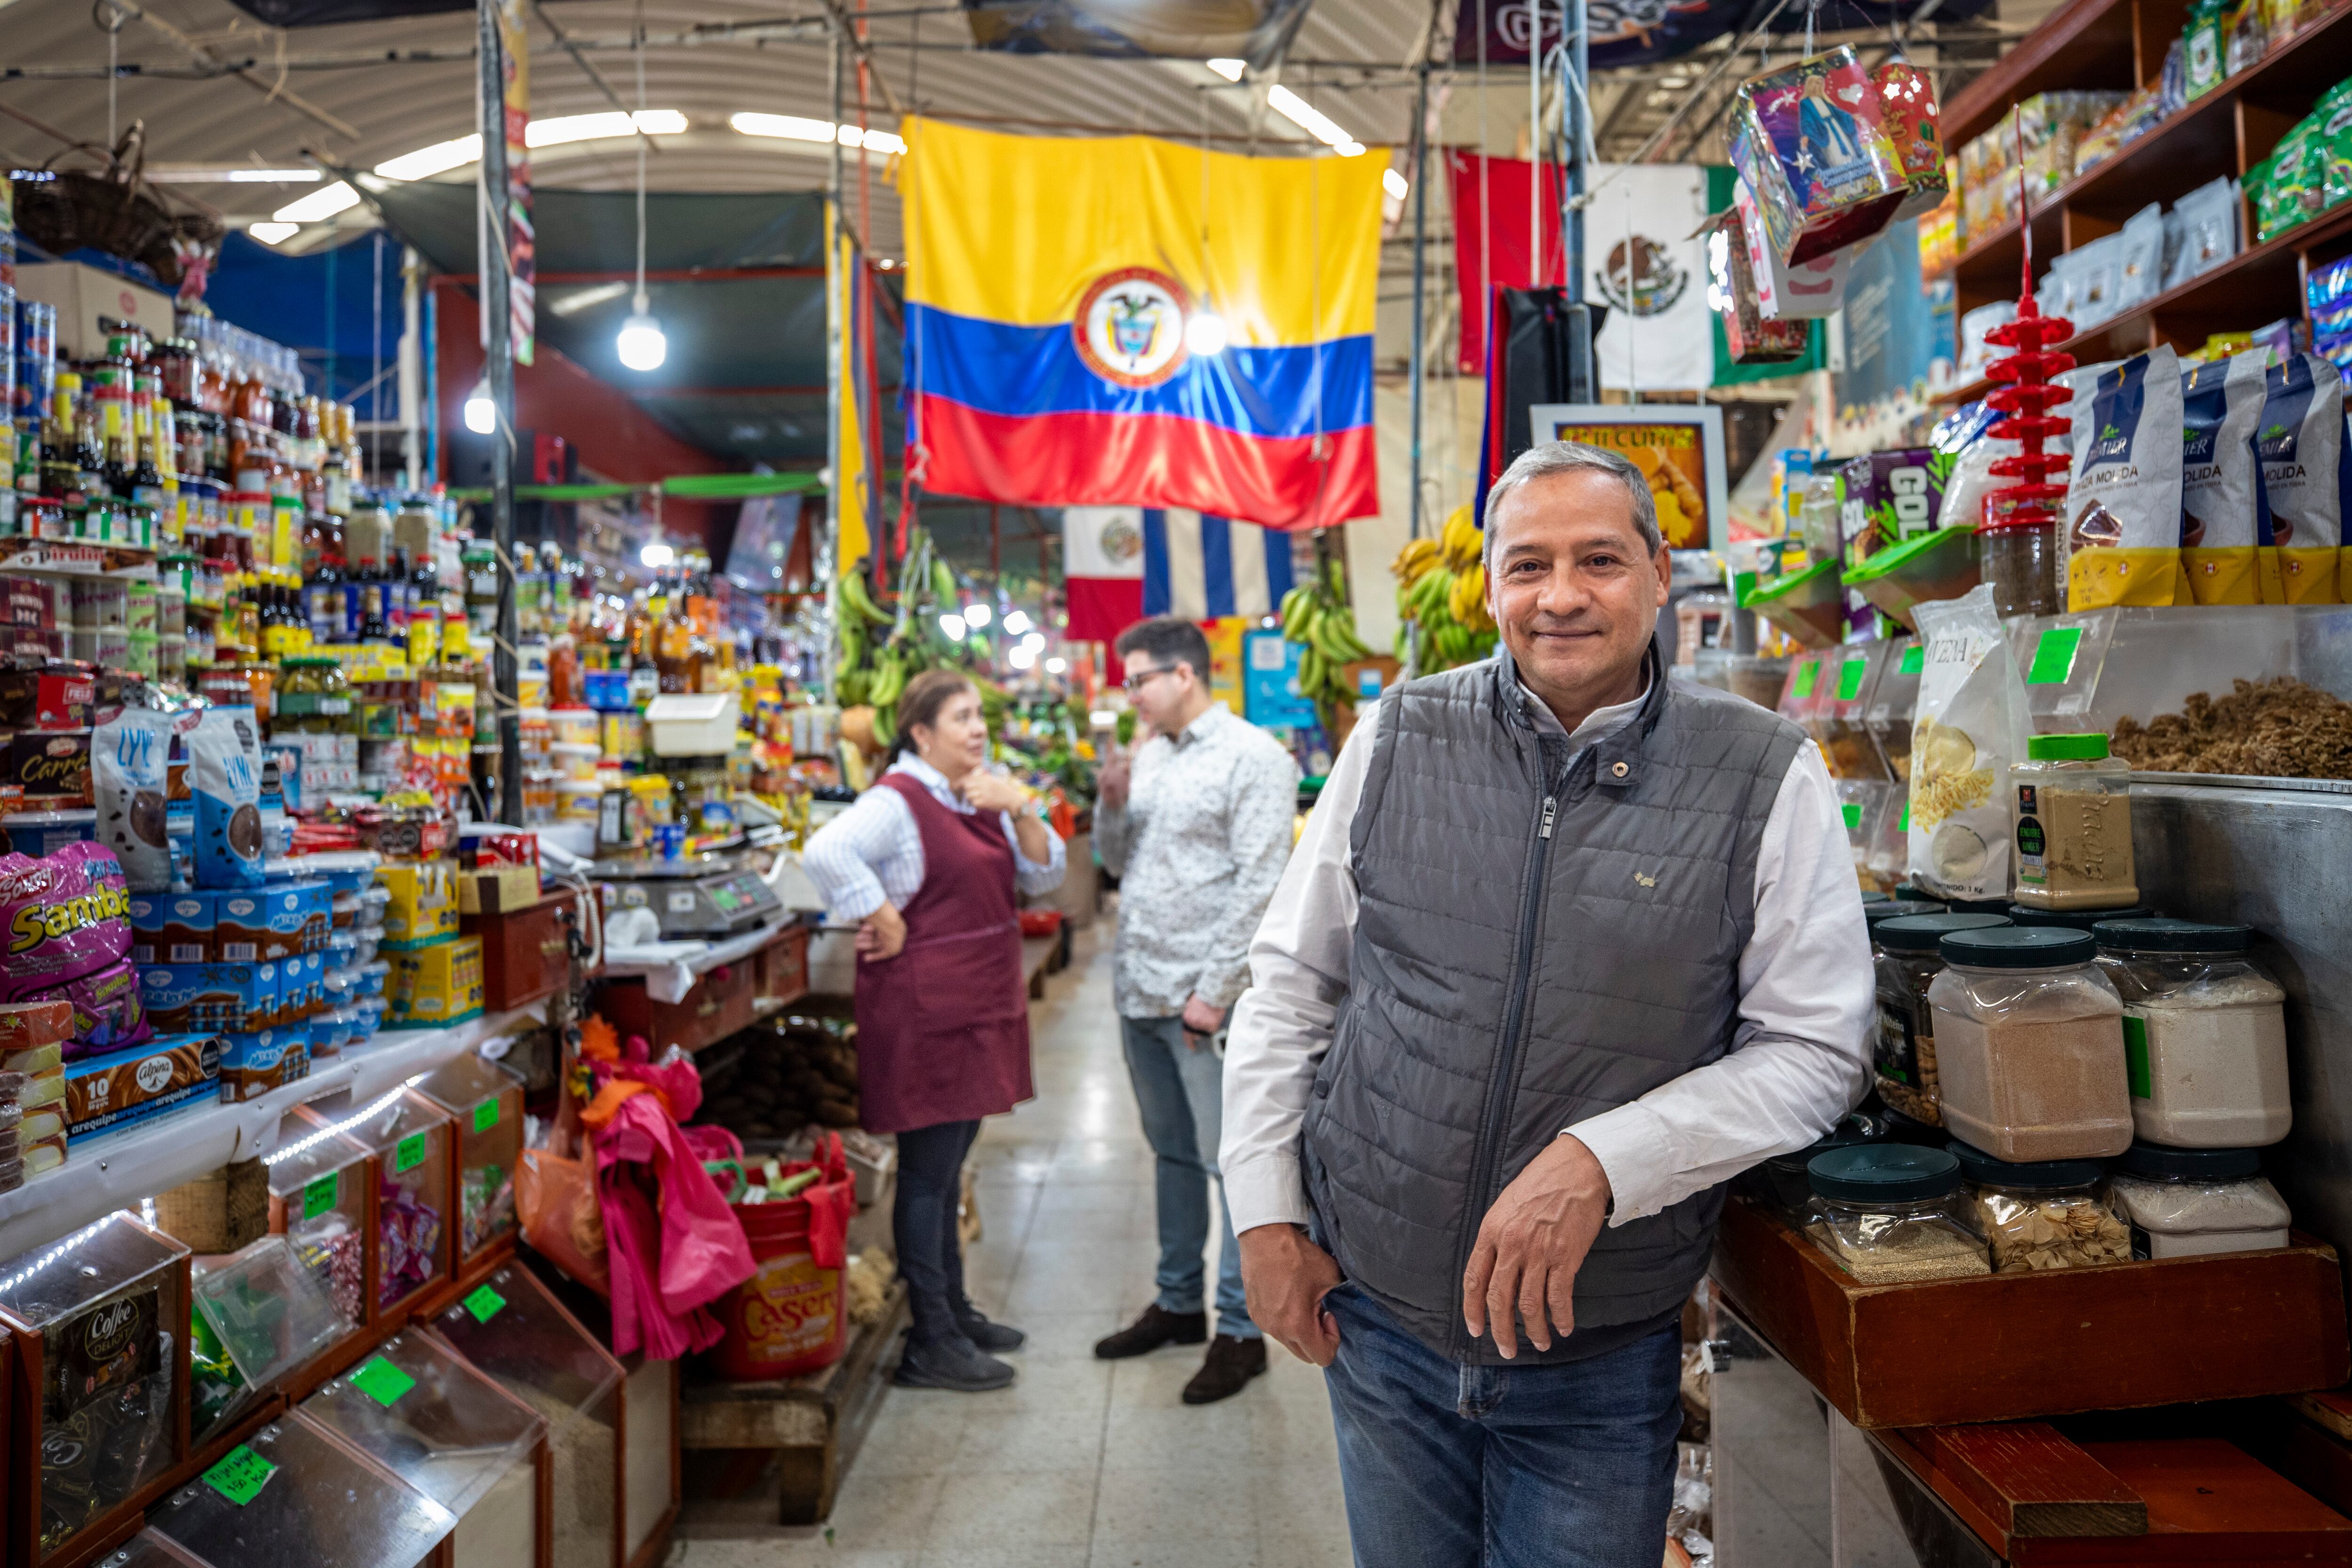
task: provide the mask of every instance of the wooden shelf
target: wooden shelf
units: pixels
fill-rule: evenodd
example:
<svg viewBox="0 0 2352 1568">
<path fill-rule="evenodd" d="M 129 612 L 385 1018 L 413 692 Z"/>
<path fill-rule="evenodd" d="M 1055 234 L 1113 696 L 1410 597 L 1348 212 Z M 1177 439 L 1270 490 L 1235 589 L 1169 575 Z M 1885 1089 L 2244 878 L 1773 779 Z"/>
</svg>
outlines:
<svg viewBox="0 0 2352 1568">
<path fill-rule="evenodd" d="M 1954 150 L 1994 125 L 2014 102 L 2041 91 L 2072 89 L 2105 89 L 2127 91 L 2147 78 L 2141 41 L 2144 27 L 2134 0 L 2071 0 L 2047 18 L 1996 65 L 1970 80 L 1941 106 L 1940 127 L 1946 148 Z M 2167 40 L 2153 42 L 2158 69 Z"/>
</svg>

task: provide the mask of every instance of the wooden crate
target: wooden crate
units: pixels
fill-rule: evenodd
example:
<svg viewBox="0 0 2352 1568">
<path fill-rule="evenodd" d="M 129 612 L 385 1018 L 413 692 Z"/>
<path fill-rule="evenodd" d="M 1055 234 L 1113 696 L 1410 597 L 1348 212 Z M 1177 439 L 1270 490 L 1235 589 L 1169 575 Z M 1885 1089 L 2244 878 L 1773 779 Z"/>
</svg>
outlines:
<svg viewBox="0 0 2352 1568">
<path fill-rule="evenodd" d="M 1858 1283 L 1801 1235 L 1746 1200 L 1733 1199 L 1725 1209 L 1711 1271 L 1733 1306 L 1832 1405 L 1862 1428 L 1938 1426 L 2336 1388 L 2352 1375 L 2341 1273 L 2334 1249 L 2305 1236 L 2286 1249 L 2081 1269 L 1874 1286 Z"/>
<path fill-rule="evenodd" d="M 690 1382 L 682 1393 L 680 1448 L 698 1452 L 688 1482 L 690 1513 L 722 1512 L 744 1523 L 814 1524 L 825 1520 L 887 1386 L 887 1370 L 908 1318 L 905 1283 L 897 1281 L 880 1318 L 856 1330 L 841 1361 L 815 1375 L 768 1383 Z"/>
<path fill-rule="evenodd" d="M 716 966 L 696 978 L 696 983 L 678 1002 L 667 1003 L 652 998 L 642 977 L 619 977 L 606 982 L 600 1009 L 623 1038 L 637 1034 L 648 1040 L 656 1057 L 673 1044 L 689 1051 L 700 1050 L 752 1024 L 759 1013 L 755 1007 L 760 961 L 765 949 L 741 960 Z M 805 946 L 805 933 L 796 930 L 779 935 L 778 941 L 797 940 Z"/>
</svg>

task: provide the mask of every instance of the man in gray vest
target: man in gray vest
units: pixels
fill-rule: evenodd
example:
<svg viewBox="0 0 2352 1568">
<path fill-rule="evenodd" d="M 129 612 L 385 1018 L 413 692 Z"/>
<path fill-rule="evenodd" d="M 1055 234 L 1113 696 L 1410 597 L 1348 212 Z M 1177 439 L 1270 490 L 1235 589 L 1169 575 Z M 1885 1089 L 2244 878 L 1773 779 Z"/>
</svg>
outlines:
<svg viewBox="0 0 2352 1568">
<path fill-rule="evenodd" d="M 1252 980 L 1230 1028 L 1221 1162 L 1255 1323 L 1326 1373 L 1359 1568 L 1652 1568 L 1662 1549 L 1680 1421 L 1678 1314 L 1706 1263 L 1726 1179 L 1759 1159 L 1812 1143 L 1864 1093 L 1874 998 L 1864 921 L 1837 797 L 1817 748 L 1770 711 L 1667 674 L 1654 635 L 1670 570 L 1643 477 L 1618 454 L 1560 442 L 1533 447 L 1495 483 L 1485 517 L 1488 602 L 1502 635 L 1495 659 L 1397 687 L 1357 729 L 1328 780 L 1251 948 Z"/>
</svg>

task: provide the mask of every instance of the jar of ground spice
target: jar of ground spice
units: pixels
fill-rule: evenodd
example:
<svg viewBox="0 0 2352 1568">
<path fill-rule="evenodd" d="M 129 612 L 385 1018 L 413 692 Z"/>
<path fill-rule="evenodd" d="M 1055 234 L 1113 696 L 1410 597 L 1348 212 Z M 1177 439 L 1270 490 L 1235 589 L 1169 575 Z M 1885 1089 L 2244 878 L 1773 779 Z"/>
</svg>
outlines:
<svg viewBox="0 0 2352 1568">
<path fill-rule="evenodd" d="M 2014 894 L 2016 903 L 2046 909 L 2123 909 L 2139 904 L 2134 869 L 2127 762 L 2110 756 L 2107 737 L 2100 733 L 2032 736 L 2026 759 L 2010 767 L 2012 832 L 2017 853 Z"/>
<path fill-rule="evenodd" d="M 1938 1077 L 1932 1014 L 1927 1002 L 1928 986 L 1945 967 L 1937 944 L 1949 932 L 2002 925 L 2007 923 L 1998 915 L 1938 913 L 1879 920 L 1871 925 L 1874 954 L 1877 1032 L 1873 1050 L 1874 1082 L 1884 1103 L 1915 1121 L 1941 1125 L 1937 1106 Z"/>
<path fill-rule="evenodd" d="M 2123 1000 L 2096 963 L 2097 945 L 2089 935 L 2062 928 L 2002 925 L 1948 932 L 1937 944 L 1947 967 L 1928 985 L 1943 1125 L 1996 1158 L 2013 1162 L 2113 1157 L 2130 1145 L 2133 1125 L 2121 1025 Z"/>
<path fill-rule="evenodd" d="M 2128 1228 L 2108 1202 L 2105 1166 L 2096 1160 L 2015 1163 L 2000 1161 L 1964 1142 L 1950 1145 L 1974 1203 L 1973 1225 L 1988 1242 L 1995 1272 L 2046 1270 L 2126 1261 L 2131 1257 Z"/>
<path fill-rule="evenodd" d="M 2105 921 L 2095 929 L 2102 967 L 2124 999 L 2123 1032 L 2131 1104 L 2137 1137 L 2151 1144 L 2185 1148 L 2249 1148 L 2274 1144 L 2286 1136 L 2292 1123 L 2284 1010 L 2284 992 L 2250 956 L 2252 931 L 2247 926 L 2145 918 Z"/>
<path fill-rule="evenodd" d="M 2118 1161 L 2111 1189 L 2116 1206 L 2131 1227 L 2132 1257 L 2157 1260 L 2284 1247 L 2289 1243 L 2290 1209 L 2274 1187 L 2262 1176 L 2256 1150 L 2180 1150 L 2137 1143 Z"/>
<path fill-rule="evenodd" d="M 1958 1160 L 1947 1150 L 1875 1143 L 1835 1150 L 1816 1156 L 1808 1168 L 1817 1212 L 1807 1236 L 1859 1282 L 1874 1286 L 1990 1273 L 1984 1242 L 1970 1228 Z"/>
</svg>

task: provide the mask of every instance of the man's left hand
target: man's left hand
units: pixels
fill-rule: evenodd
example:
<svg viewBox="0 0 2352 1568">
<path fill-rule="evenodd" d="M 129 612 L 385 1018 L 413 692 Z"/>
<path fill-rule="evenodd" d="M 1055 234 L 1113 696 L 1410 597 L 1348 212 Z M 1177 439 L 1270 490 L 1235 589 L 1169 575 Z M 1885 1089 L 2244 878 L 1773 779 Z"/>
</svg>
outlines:
<svg viewBox="0 0 2352 1568">
<path fill-rule="evenodd" d="M 1181 1023 L 1188 1032 L 1203 1037 L 1213 1036 L 1223 1021 L 1225 1010 L 1208 1004 L 1197 995 L 1188 996 L 1181 1013 Z"/>
<path fill-rule="evenodd" d="M 1571 1134 L 1558 1137 L 1508 1185 L 1483 1219 L 1464 1280 L 1464 1314 L 1472 1337 L 1481 1337 L 1491 1324 L 1498 1351 L 1508 1360 L 1517 1354 L 1517 1324 L 1524 1323 L 1528 1342 L 1540 1353 L 1552 1347 L 1554 1328 L 1562 1339 L 1573 1331 L 1572 1292 L 1575 1277 L 1604 1222 L 1612 1192 L 1606 1172 L 1586 1145 Z"/>
</svg>

